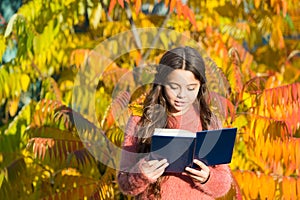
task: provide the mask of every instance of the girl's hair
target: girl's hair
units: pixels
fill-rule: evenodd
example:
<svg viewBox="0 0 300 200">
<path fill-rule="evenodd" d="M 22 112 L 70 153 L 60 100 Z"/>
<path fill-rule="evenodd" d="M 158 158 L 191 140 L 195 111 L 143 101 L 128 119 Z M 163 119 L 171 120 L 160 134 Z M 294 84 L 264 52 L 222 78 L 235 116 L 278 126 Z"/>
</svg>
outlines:
<svg viewBox="0 0 300 200">
<path fill-rule="evenodd" d="M 170 74 L 173 70 L 178 69 L 188 70 L 193 73 L 196 79 L 200 81 L 200 87 L 195 104 L 198 108 L 200 112 L 200 119 L 203 130 L 207 129 L 211 121 L 212 113 L 205 99 L 204 95 L 207 90 L 205 72 L 205 64 L 202 57 L 196 49 L 189 47 L 179 47 L 166 52 L 162 57 L 158 66 L 153 85 L 145 100 L 143 114 L 139 123 L 139 129 L 137 130 L 137 134 L 139 145 L 138 153 L 145 153 L 150 151 L 151 137 L 155 128 L 165 128 L 167 124 L 168 102 L 164 93 L 164 81 L 168 74 Z M 161 177 L 157 182 L 151 185 L 148 189 L 151 189 L 155 196 L 160 197 L 160 187 Z"/>
</svg>

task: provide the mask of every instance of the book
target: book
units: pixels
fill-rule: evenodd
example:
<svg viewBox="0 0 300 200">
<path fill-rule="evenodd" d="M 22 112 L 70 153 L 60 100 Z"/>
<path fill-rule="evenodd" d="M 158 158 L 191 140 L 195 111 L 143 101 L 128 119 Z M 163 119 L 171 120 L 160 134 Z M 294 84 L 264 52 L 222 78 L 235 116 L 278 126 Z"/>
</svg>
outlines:
<svg viewBox="0 0 300 200">
<path fill-rule="evenodd" d="M 212 130 L 207 130 L 201 131 L 194 133 L 186 130 L 178 129 L 156 128 L 152 137 L 151 151 L 150 155 L 152 159 L 159 159 L 167 158 L 169 165 L 164 172 L 179 173 L 184 171 L 185 167 L 190 167 L 197 168 L 198 166 L 193 163 L 193 159 L 197 159 L 203 162 L 207 165 L 210 166 L 222 164 L 226 164 L 231 162 L 232 154 L 236 136 L 237 128 L 227 128 Z"/>
</svg>

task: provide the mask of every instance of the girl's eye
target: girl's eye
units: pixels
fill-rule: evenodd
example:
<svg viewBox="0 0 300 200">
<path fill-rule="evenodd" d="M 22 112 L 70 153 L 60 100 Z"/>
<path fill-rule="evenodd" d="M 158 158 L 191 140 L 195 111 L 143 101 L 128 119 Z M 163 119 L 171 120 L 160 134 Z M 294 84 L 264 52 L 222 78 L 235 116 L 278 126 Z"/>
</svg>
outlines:
<svg viewBox="0 0 300 200">
<path fill-rule="evenodd" d="M 174 90 L 179 89 L 179 86 L 172 84 L 170 84 L 169 87 Z"/>
<path fill-rule="evenodd" d="M 195 90 L 195 87 L 190 87 L 192 88 L 188 88 L 187 87 L 188 91 L 192 91 Z"/>
</svg>

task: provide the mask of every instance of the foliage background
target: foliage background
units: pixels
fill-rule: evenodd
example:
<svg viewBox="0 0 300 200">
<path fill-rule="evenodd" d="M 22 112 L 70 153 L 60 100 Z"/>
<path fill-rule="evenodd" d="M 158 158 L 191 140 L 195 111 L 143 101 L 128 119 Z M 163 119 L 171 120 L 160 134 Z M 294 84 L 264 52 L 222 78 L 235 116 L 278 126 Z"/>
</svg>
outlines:
<svg viewBox="0 0 300 200">
<path fill-rule="evenodd" d="M 224 126 L 237 126 L 239 130 L 234 153 L 233 161 L 230 165 L 239 184 L 245 199 L 296 199 L 300 197 L 300 111 L 300 86 L 299 82 L 300 70 L 300 14 L 300 3 L 296 0 L 189 0 L 187 4 L 174 0 L 165 1 L 117 0 L 108 1 L 86 0 L 41 0 L 1 1 L 0 32 L 0 117 L 0 199 L 131 199 L 119 192 L 114 169 L 105 165 L 113 165 L 108 148 L 96 154 L 106 159 L 106 163 L 99 162 L 90 152 L 86 143 L 80 139 L 79 134 L 87 135 L 102 145 L 104 135 L 118 147 L 122 144 L 124 123 L 131 112 L 138 112 L 143 99 L 143 91 L 138 91 L 130 97 L 125 91 L 112 100 L 112 93 L 121 76 L 131 70 L 138 68 L 141 63 L 158 61 L 163 51 L 150 52 L 144 49 L 139 49 L 144 41 L 157 39 L 167 48 L 173 47 L 178 38 L 169 35 L 147 36 L 136 36 L 133 41 L 124 41 L 128 47 L 134 46 L 137 50 L 128 52 L 112 62 L 102 76 L 96 80 L 95 105 L 95 112 L 102 131 L 94 125 L 85 111 L 91 109 L 90 95 L 81 91 L 73 95 L 76 88 L 75 77 L 79 71 L 85 72 L 84 77 L 90 77 L 86 64 L 88 56 L 97 59 L 92 51 L 100 42 L 124 31 L 134 31 L 138 28 L 159 27 L 175 30 L 196 41 L 206 52 L 207 64 L 210 70 L 210 76 L 214 76 L 218 80 L 223 80 L 224 90 L 212 94 L 212 101 L 218 100 L 225 109 Z M 117 40 L 105 49 L 108 56 L 122 51 Z M 126 109 L 130 100 L 130 109 L 122 114 L 117 122 L 113 117 L 115 108 Z M 128 87 L 134 87 L 139 81 L 140 76 L 132 77 Z M 75 126 L 74 115 L 82 121 L 82 127 Z M 75 97 L 78 104 L 72 105 Z M 217 86 L 212 82 L 211 87 Z"/>
</svg>

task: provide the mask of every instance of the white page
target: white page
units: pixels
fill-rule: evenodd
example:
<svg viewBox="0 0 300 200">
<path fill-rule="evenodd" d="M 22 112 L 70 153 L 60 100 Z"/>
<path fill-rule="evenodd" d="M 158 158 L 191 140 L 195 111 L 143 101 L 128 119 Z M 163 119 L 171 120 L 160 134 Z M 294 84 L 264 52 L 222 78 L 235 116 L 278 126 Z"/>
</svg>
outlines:
<svg viewBox="0 0 300 200">
<path fill-rule="evenodd" d="M 154 134 L 152 135 L 157 136 L 162 136 L 183 137 L 194 138 L 196 137 L 196 133 L 194 133 L 190 131 L 179 129 L 175 129 L 159 128 L 155 128 Z"/>
</svg>

